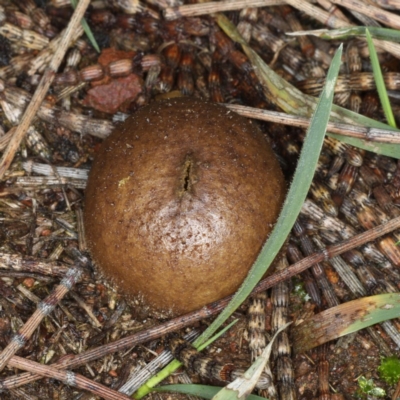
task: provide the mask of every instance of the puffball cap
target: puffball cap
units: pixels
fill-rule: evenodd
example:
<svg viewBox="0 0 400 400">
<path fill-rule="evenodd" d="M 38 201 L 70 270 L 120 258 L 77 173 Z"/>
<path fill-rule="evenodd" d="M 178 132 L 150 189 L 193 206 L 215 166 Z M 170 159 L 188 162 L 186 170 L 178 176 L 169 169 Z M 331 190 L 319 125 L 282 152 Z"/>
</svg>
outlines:
<svg viewBox="0 0 400 400">
<path fill-rule="evenodd" d="M 111 278 L 124 294 L 141 299 L 152 309 L 176 315 L 192 311 L 235 292 L 246 276 L 274 225 L 285 197 L 285 181 L 277 160 L 268 142 L 256 124 L 220 105 L 191 98 L 173 98 L 150 104 L 129 117 L 105 140 L 93 163 L 85 195 L 84 222 L 88 246 L 94 260 L 106 277 Z"/>
</svg>

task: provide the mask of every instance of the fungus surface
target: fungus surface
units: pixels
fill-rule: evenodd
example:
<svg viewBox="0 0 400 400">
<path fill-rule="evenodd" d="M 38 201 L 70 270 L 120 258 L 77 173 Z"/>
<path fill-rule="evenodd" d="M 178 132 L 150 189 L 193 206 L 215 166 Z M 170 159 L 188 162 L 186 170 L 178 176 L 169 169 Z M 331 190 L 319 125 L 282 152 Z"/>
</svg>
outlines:
<svg viewBox="0 0 400 400">
<path fill-rule="evenodd" d="M 189 98 L 174 98 L 153 103 L 132 115 L 105 140 L 93 163 L 85 196 L 85 208 L 84 219 L 87 242 L 93 258 L 104 274 L 115 282 L 124 294 L 141 298 L 151 309 L 176 315 L 188 312 L 233 293 L 240 286 L 277 219 L 285 193 L 284 177 L 271 148 L 256 124 L 219 105 Z"/>
</svg>

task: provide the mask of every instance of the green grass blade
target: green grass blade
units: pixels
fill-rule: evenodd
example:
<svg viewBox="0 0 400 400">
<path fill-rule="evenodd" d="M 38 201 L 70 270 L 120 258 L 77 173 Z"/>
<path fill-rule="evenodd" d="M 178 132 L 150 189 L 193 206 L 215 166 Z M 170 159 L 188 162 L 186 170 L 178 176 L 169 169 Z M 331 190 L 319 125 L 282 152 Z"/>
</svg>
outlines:
<svg viewBox="0 0 400 400">
<path fill-rule="evenodd" d="M 330 114 L 334 92 L 334 88 L 339 70 L 342 51 L 342 44 L 337 51 L 328 72 L 327 80 L 305 138 L 304 144 L 301 152 L 295 174 L 280 215 L 272 232 L 257 258 L 244 282 L 228 305 L 194 343 L 194 347 L 199 348 L 214 334 L 247 297 L 267 270 L 279 251 L 286 239 L 299 213 L 308 192 L 318 160 Z M 150 386 L 154 387 L 155 377 L 153 377 L 151 385 L 147 383 L 139 389 L 133 397 L 139 399 L 145 395 L 151 390 Z M 179 361 L 175 360 L 157 375 L 157 383 L 161 375 L 165 379 L 165 370 L 169 371 L 180 366 Z"/>
<path fill-rule="evenodd" d="M 202 335 L 194 342 L 196 346 L 200 345 L 212 335 L 239 306 L 246 298 L 264 274 L 276 256 L 287 237 L 299 213 L 308 192 L 318 160 L 330 114 L 334 92 L 334 88 L 339 70 L 342 51 L 341 45 L 335 55 L 329 70 L 325 86 L 321 94 L 314 117 L 312 119 L 303 146 L 293 180 L 283 206 L 281 213 L 273 230 L 269 238 L 263 247 L 244 282 L 228 305 Z"/>
<path fill-rule="evenodd" d="M 328 30 L 330 29 L 322 29 L 287 33 L 287 35 L 292 36 L 312 35 L 328 40 L 347 39 L 354 36 L 366 36 L 366 29 L 368 29 L 373 38 L 395 42 L 400 42 L 400 31 L 398 30 L 387 28 L 358 26 L 356 27 L 343 28 Z"/>
<path fill-rule="evenodd" d="M 162 392 L 173 392 L 202 397 L 202 398 L 207 399 L 212 399 L 212 397 L 216 395 L 221 388 L 219 387 L 203 385 L 191 384 L 178 384 L 176 385 L 168 385 L 159 387 L 155 389 L 155 391 Z M 255 395 L 249 395 L 246 400 L 269 400 L 262 397 Z"/>
<path fill-rule="evenodd" d="M 164 368 L 151 378 L 134 393 L 131 397 L 134 399 L 141 399 L 146 396 L 155 389 L 154 388 L 156 385 L 165 379 L 175 371 L 182 366 L 181 362 L 175 359 L 174 359 Z"/>
<path fill-rule="evenodd" d="M 368 29 L 366 29 L 366 35 L 370 56 L 373 73 L 378 93 L 385 116 L 389 125 L 396 128 L 396 124 L 385 85 L 384 80 L 375 47 L 373 43 L 371 35 Z"/>
<path fill-rule="evenodd" d="M 223 328 L 217 333 L 215 335 L 205 342 L 198 346 L 196 346 L 197 351 L 201 351 L 207 347 L 211 344 L 221 336 L 227 331 L 235 324 L 238 322 L 238 319 L 236 319 Z"/>
<path fill-rule="evenodd" d="M 348 302 L 324 311 L 305 321 L 292 329 L 291 333 L 294 340 L 294 349 L 297 353 L 306 351 L 329 341 L 390 319 L 397 318 L 400 314 L 400 293 L 390 293 L 367 297 Z"/>
<path fill-rule="evenodd" d="M 83 18 L 81 23 L 84 30 L 88 38 L 92 45 L 98 53 L 100 53 L 100 49 L 89 26 L 86 20 Z M 77 0 L 70 0 L 71 3 L 74 9 L 77 5 Z"/>
<path fill-rule="evenodd" d="M 264 87 L 264 92 L 270 101 L 289 114 L 299 115 L 309 117 L 315 109 L 317 100 L 313 96 L 306 95 L 275 73 L 261 58 L 255 51 L 251 49 L 238 32 L 235 26 L 223 15 L 220 14 L 215 17 L 222 30 L 233 40 L 241 44 L 245 52 L 253 65 L 254 71 L 259 79 L 260 83 Z M 331 121 L 340 122 L 378 128 L 400 131 L 388 125 L 361 115 L 333 104 L 331 114 Z M 393 157 L 400 158 L 400 144 L 391 144 L 374 142 L 373 147 L 375 153 L 381 154 Z M 356 138 L 351 138 L 351 144 L 364 149 L 371 150 L 371 148 L 366 141 Z M 337 134 L 335 135 L 338 139 L 348 143 L 350 138 Z"/>
<path fill-rule="evenodd" d="M 140 387 L 132 397 L 136 399 L 141 399 L 152 391 L 154 387 L 170 375 L 180 367 L 183 364 L 177 360 L 173 360 L 164 368 L 151 378 L 143 385 Z M 221 336 L 235 324 L 238 320 L 236 319 L 230 323 L 222 329 L 212 337 L 206 342 L 201 345 L 196 347 L 197 350 L 200 351 L 216 340 Z"/>
</svg>

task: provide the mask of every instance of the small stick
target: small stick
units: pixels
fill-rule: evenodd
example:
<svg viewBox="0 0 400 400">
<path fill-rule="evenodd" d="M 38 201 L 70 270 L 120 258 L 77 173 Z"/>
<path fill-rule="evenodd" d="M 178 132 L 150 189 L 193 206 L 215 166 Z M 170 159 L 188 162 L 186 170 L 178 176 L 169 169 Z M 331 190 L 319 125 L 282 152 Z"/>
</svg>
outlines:
<svg viewBox="0 0 400 400">
<path fill-rule="evenodd" d="M 343 13 L 339 8 L 332 4 L 333 3 L 329 0 L 317 0 L 317 3 L 322 7 L 328 12 L 343 21 L 346 22 L 350 23 L 350 21 Z"/>
<path fill-rule="evenodd" d="M 44 318 L 52 312 L 57 304 L 81 278 L 82 272 L 80 268 L 71 268 L 55 289 L 46 299 L 39 303 L 36 310 L 20 330 L 13 337 L 9 343 L 0 354 L 0 371 L 4 368 L 10 359 L 19 349 L 23 347 Z"/>
<path fill-rule="evenodd" d="M 371 128 L 341 123 L 329 122 L 327 128 L 327 132 L 338 133 L 345 136 L 358 138 L 373 142 L 390 143 L 400 143 L 400 136 L 398 131 L 389 130 L 377 128 Z M 310 119 L 306 117 L 292 115 L 284 113 L 265 110 L 245 106 L 229 104 L 225 104 L 226 107 L 246 117 L 298 127 L 309 127 Z"/>
<path fill-rule="evenodd" d="M 51 366 L 58 369 L 68 368 L 72 369 L 105 356 L 160 337 L 168 333 L 176 331 L 208 317 L 213 316 L 227 306 L 232 297 L 232 295 L 223 299 L 207 305 L 201 309 L 170 320 L 162 324 L 134 334 L 97 348 L 87 351 L 75 356 L 66 356 Z M 259 283 L 252 292 L 252 294 L 265 290 L 306 270 L 316 263 L 325 261 L 361 245 L 374 240 L 396 229 L 400 228 L 400 216 L 387 222 L 335 245 L 327 247 L 319 252 L 307 257 L 283 270 L 276 273 L 266 278 Z M 24 385 L 35 380 L 40 379 L 40 376 L 33 374 L 23 374 L 0 380 L 0 390 L 9 389 Z"/>
<path fill-rule="evenodd" d="M 60 177 L 65 177 L 69 178 L 87 180 L 88 178 L 89 170 L 87 169 L 80 168 L 62 167 L 58 167 L 46 164 L 40 163 L 35 162 L 31 160 L 28 160 L 22 163 L 22 168 L 29 173 L 33 172 L 41 175 L 52 176 L 56 175 Z"/>
<path fill-rule="evenodd" d="M 280 5 L 285 4 L 285 0 L 226 0 L 228 1 L 213 2 L 209 2 L 197 4 L 193 4 L 174 7 L 168 7 L 164 9 L 164 16 L 167 20 L 171 20 L 183 17 L 190 17 L 215 13 L 219 12 L 237 10 L 250 7 L 263 7 Z"/>
<path fill-rule="evenodd" d="M 342 20 L 337 17 L 337 15 L 334 15 L 306 1 L 290 0 L 286 0 L 286 3 L 290 4 L 292 7 L 297 9 L 305 13 L 323 24 L 328 26 L 330 28 L 340 28 L 352 26 L 352 24 L 348 22 Z"/>
<path fill-rule="evenodd" d="M 49 65 L 46 69 L 43 75 L 39 85 L 33 96 L 31 101 L 28 106 L 21 121 L 7 147 L 0 162 L 0 178 L 1 180 L 9 167 L 19 146 L 34 118 L 54 78 L 56 72 L 61 63 L 66 51 L 70 44 L 71 38 L 81 22 L 81 20 L 91 0 L 81 0 L 76 8 L 59 46 L 55 52 L 53 57 Z"/>
<path fill-rule="evenodd" d="M 21 255 L 17 254 L 0 253 L 0 267 L 8 270 L 11 269 L 17 271 L 24 272 L 24 271 L 46 275 L 64 277 L 67 273 L 71 266 L 61 265 L 60 262 L 50 262 L 43 260 L 37 259 L 30 257 L 22 257 Z"/>
<path fill-rule="evenodd" d="M 53 281 L 52 277 L 48 277 L 41 275 L 33 273 L 5 270 L 0 270 L 0 277 L 19 278 L 23 278 L 23 279 L 27 278 L 31 278 L 38 281 L 49 283 Z"/>
<path fill-rule="evenodd" d="M 89 391 L 94 394 L 108 400 L 130 400 L 130 397 L 122 393 L 116 391 L 76 373 L 69 371 L 61 371 L 51 367 L 16 356 L 13 356 L 9 363 L 10 367 L 16 368 L 37 373 L 44 377 L 60 380 L 67 385 L 70 386 Z"/>
<path fill-rule="evenodd" d="M 396 10 L 400 9 L 400 4 L 398 0 L 373 0 L 374 2 L 382 8 L 392 9 Z M 392 397 L 397 399 L 397 396 Z M 398 386 L 400 386 L 400 381 L 399 384 Z M 399 390 L 399 394 L 400 396 L 400 392 Z"/>
<path fill-rule="evenodd" d="M 60 187 L 69 186 L 74 187 L 78 189 L 84 189 L 86 186 L 86 181 L 84 180 L 77 179 L 65 177 L 44 177 L 32 176 L 26 177 L 18 177 L 15 182 L 14 185 L 15 188 L 27 188 L 35 190 L 40 190 L 51 187 Z"/>
<path fill-rule="evenodd" d="M 400 29 L 400 16 L 388 11 L 383 10 L 370 4 L 367 7 L 364 2 L 357 0 L 331 0 L 334 4 L 340 5 L 351 10 L 356 11 L 380 22 L 395 29 Z"/>
<path fill-rule="evenodd" d="M 83 252 L 87 250 L 87 245 L 85 233 L 84 222 L 83 216 L 83 212 L 81 208 L 76 208 L 77 231 L 78 233 L 79 250 Z"/>
</svg>

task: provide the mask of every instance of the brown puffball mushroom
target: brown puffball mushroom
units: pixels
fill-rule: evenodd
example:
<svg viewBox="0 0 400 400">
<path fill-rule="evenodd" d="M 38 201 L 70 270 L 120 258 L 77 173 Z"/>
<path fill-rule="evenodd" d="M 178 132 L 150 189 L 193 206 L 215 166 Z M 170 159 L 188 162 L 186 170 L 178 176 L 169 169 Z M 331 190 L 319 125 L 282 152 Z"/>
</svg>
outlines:
<svg viewBox="0 0 400 400">
<path fill-rule="evenodd" d="M 272 150 L 256 124 L 219 105 L 190 98 L 174 98 L 153 103 L 141 109 L 131 116 L 105 140 L 93 163 L 86 190 L 84 219 L 87 242 L 93 258 L 105 275 L 113 280 L 124 294 L 142 299 L 153 311 L 177 315 L 192 311 L 235 292 L 243 281 L 275 223 L 285 196 L 285 184 L 283 175 Z"/>
</svg>

